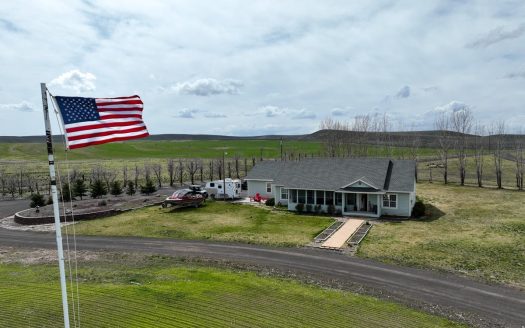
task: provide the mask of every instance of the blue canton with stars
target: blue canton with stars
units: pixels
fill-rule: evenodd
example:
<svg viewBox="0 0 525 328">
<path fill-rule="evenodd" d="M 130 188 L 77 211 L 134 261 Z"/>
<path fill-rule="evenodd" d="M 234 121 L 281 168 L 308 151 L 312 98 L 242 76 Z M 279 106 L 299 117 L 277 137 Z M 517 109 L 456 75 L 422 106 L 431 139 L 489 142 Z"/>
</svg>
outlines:
<svg viewBox="0 0 525 328">
<path fill-rule="evenodd" d="M 73 97 L 68 97 L 56 96 L 55 98 L 62 116 L 64 124 L 79 123 L 77 122 L 95 121 L 100 119 L 97 109 L 96 102 L 94 98 Z"/>
</svg>

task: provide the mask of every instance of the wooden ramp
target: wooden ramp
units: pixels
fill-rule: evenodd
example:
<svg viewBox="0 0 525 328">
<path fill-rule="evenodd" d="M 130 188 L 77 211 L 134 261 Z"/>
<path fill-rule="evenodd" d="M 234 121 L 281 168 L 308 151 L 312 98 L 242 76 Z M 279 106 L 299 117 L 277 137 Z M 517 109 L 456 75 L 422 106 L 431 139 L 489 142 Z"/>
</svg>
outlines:
<svg viewBox="0 0 525 328">
<path fill-rule="evenodd" d="M 321 248 L 338 249 L 345 246 L 346 242 L 365 222 L 365 220 L 357 219 L 349 219 L 321 245 Z"/>
</svg>

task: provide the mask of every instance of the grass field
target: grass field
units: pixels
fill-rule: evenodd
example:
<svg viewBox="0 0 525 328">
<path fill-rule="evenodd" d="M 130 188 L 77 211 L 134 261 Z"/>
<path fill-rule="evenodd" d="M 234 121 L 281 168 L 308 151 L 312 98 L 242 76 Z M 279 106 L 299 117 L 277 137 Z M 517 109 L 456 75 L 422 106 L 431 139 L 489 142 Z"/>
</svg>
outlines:
<svg viewBox="0 0 525 328">
<path fill-rule="evenodd" d="M 284 246 L 300 246 L 312 241 L 314 237 L 333 222 L 331 218 L 316 216 L 297 215 L 289 212 L 274 211 L 264 208 L 258 208 L 251 206 L 208 201 L 205 206 L 197 209 L 190 208 L 173 210 L 156 207 L 151 207 L 126 213 L 113 217 L 76 223 L 76 232 L 80 234 L 95 235 L 159 237 L 187 239 L 205 239 Z"/>
<path fill-rule="evenodd" d="M 449 185 L 421 183 L 417 185 L 417 193 L 430 207 L 431 217 L 424 220 L 412 220 L 399 223 L 385 223 L 375 225 L 357 252 L 359 256 L 397 264 L 430 268 L 453 272 L 458 272 L 484 280 L 514 285 L 525 288 L 525 193 L 516 191 L 464 187 Z"/>
<path fill-rule="evenodd" d="M 335 327 L 463 327 L 458 324 L 438 317 L 412 310 L 401 305 L 351 293 L 306 285 L 292 280 L 262 277 L 250 272 L 215 269 L 193 264 L 185 264 L 168 258 L 150 257 L 143 259 L 127 258 L 124 254 L 103 260 L 85 261 L 79 266 L 81 312 L 80 321 L 83 327 Z M 62 316 L 56 264 L 23 265 L 10 263 L 0 265 L 0 303 L 2 307 L 0 314 L 0 325 L 4 327 L 60 327 Z M 75 323 L 71 315 L 71 324 Z"/>
</svg>

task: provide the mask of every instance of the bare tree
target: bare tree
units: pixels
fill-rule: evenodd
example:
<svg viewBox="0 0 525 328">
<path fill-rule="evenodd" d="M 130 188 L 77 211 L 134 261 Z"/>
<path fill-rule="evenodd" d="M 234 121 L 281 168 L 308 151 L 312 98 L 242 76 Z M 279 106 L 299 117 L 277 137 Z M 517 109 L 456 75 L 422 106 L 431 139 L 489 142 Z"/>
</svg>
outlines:
<svg viewBox="0 0 525 328">
<path fill-rule="evenodd" d="M 215 170 L 218 172 L 219 180 L 221 180 L 223 179 L 222 175 L 223 171 L 223 164 L 222 160 L 216 160 L 215 163 Z"/>
<path fill-rule="evenodd" d="M 232 177 L 231 162 L 229 160 L 227 164 L 228 172 L 228 177 L 232 178 L 230 177 Z"/>
<path fill-rule="evenodd" d="M 12 196 L 10 197 L 15 198 L 15 194 L 17 191 L 17 178 L 12 174 L 8 176 L 7 177 L 6 182 L 7 192 Z"/>
<path fill-rule="evenodd" d="M 191 182 L 192 185 L 196 183 L 194 183 L 194 178 L 196 173 L 198 170 L 198 165 L 195 161 L 191 160 L 187 163 L 187 168 L 188 172 Z"/>
<path fill-rule="evenodd" d="M 213 181 L 214 179 L 214 161 L 212 160 L 211 159 L 208 163 L 209 169 L 208 167 L 209 172 L 207 173 L 209 173 L 209 177 L 210 181 Z"/>
<path fill-rule="evenodd" d="M 137 164 L 135 164 L 134 177 L 134 184 L 137 189 L 138 187 L 138 183 L 140 175 L 140 170 Z"/>
<path fill-rule="evenodd" d="M 159 163 L 155 163 L 151 165 L 152 170 L 157 180 L 158 188 L 161 188 L 162 186 L 162 165 Z"/>
<path fill-rule="evenodd" d="M 182 186 L 184 182 L 184 164 L 181 159 L 179 159 L 177 167 L 177 174 L 179 181 L 180 185 Z"/>
<path fill-rule="evenodd" d="M 201 184 L 204 180 L 204 164 L 202 160 L 199 160 L 198 164 L 199 170 L 200 180 Z"/>
<path fill-rule="evenodd" d="M 173 186 L 175 178 L 175 169 L 174 160 L 172 159 L 168 159 L 167 164 L 167 168 L 169 176 L 169 180 L 170 186 Z"/>
<path fill-rule="evenodd" d="M 235 155 L 234 160 L 235 166 L 234 166 L 236 178 L 239 179 L 240 177 L 240 160 L 238 155 Z M 281 155 L 281 159 L 282 161 L 282 157 Z"/>
<path fill-rule="evenodd" d="M 416 183 L 418 180 L 418 166 L 419 156 L 418 154 L 421 141 L 419 136 L 415 135 L 411 138 L 410 145 L 410 158 L 414 161 L 415 165 L 415 177 Z"/>
<path fill-rule="evenodd" d="M 497 188 L 502 189 L 502 165 L 504 146 L 505 122 L 503 121 L 499 121 L 493 124 L 492 124 L 489 130 L 489 134 L 492 136 L 492 140 L 494 140 L 493 145 L 493 155 L 495 168 Z"/>
<path fill-rule="evenodd" d="M 474 133 L 475 135 L 473 140 L 474 152 L 474 157 L 476 168 L 476 176 L 478 187 L 483 187 L 483 175 L 484 153 L 484 144 L 483 137 L 485 134 L 485 127 L 478 122 L 474 128 Z"/>
<path fill-rule="evenodd" d="M 464 108 L 464 109 L 453 112 L 450 117 L 452 129 L 457 133 L 456 138 L 455 146 L 459 164 L 460 182 L 461 185 L 464 185 L 465 181 L 466 173 L 466 166 L 467 156 L 468 140 L 470 132 L 472 127 L 473 117 L 471 110 L 468 108 Z"/>
<path fill-rule="evenodd" d="M 127 186 L 128 180 L 128 169 L 127 165 L 124 165 L 122 168 L 122 174 L 123 182 L 123 186 Z"/>
<path fill-rule="evenodd" d="M 522 134 L 518 134 L 517 136 L 516 134 L 515 145 L 515 151 L 514 156 L 516 164 L 516 185 L 518 189 L 518 190 L 522 191 L 524 186 L 524 151 L 523 136 Z"/>
<path fill-rule="evenodd" d="M 245 177 L 248 173 L 248 161 L 246 157 L 244 159 L 244 175 Z M 286 154 L 284 157 L 286 158 Z"/>
<path fill-rule="evenodd" d="M 449 130 L 450 126 L 450 119 L 448 114 L 444 112 L 436 117 L 436 119 L 434 123 L 435 127 L 439 134 L 438 138 L 440 149 L 439 153 L 440 157 L 441 165 L 443 169 L 443 173 L 444 183 L 447 184 L 448 182 L 448 166 L 449 154 L 451 146 L 451 138 Z"/>
</svg>

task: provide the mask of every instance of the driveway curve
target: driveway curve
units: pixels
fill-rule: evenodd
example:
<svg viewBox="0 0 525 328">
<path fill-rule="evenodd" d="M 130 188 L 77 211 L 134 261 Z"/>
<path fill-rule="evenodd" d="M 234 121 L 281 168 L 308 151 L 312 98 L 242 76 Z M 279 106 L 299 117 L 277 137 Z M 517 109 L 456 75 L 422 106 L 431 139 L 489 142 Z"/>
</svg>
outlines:
<svg viewBox="0 0 525 328">
<path fill-rule="evenodd" d="M 179 257 L 190 257 L 232 262 L 237 264 L 265 268 L 310 279 L 328 282 L 332 285 L 353 286 L 353 290 L 358 290 L 384 298 L 397 300 L 428 311 L 447 314 L 453 319 L 463 318 L 470 323 L 481 326 L 525 327 L 525 293 L 510 287 L 495 285 L 488 285 L 450 274 L 445 274 L 432 271 L 390 265 L 370 260 L 351 257 L 330 251 L 302 248 L 274 248 L 256 245 L 184 240 L 126 237 L 76 236 L 78 250 L 125 252 L 137 252 L 161 254 Z M 56 248 L 54 233 L 25 232 L 0 229 L 0 245 L 9 246 L 37 248 Z"/>
</svg>

